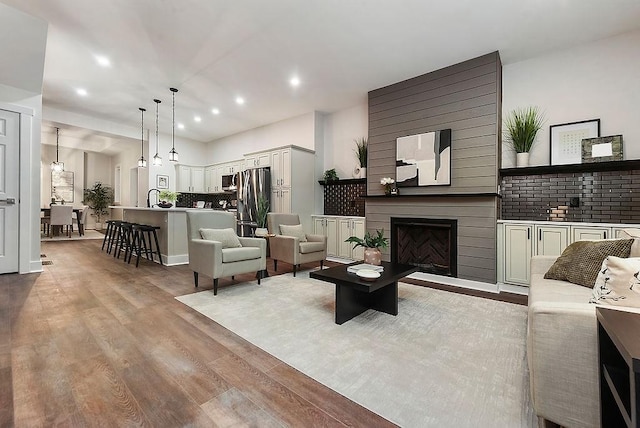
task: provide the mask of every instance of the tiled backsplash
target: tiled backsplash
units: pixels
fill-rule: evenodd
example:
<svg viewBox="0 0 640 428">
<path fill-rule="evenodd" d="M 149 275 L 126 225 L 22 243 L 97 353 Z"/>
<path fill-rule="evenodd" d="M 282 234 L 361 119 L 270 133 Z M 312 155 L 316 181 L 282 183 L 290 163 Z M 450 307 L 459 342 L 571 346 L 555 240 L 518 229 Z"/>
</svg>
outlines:
<svg viewBox="0 0 640 428">
<path fill-rule="evenodd" d="M 502 176 L 501 181 L 501 218 L 505 220 L 532 220 L 604 223 L 640 223 L 640 168 L 620 171 L 573 172 Z"/>
<path fill-rule="evenodd" d="M 208 194 L 186 193 L 181 193 L 178 197 L 176 205 L 178 207 L 194 207 L 194 203 L 198 201 L 212 202 L 212 208 L 219 208 L 219 201 L 227 200 L 228 206 L 231 206 L 231 201 L 236 199 L 236 192 L 229 193 L 221 194 Z"/>
<path fill-rule="evenodd" d="M 366 194 L 366 184 L 364 179 L 360 180 L 341 180 L 338 182 L 329 182 L 324 184 L 324 215 L 365 216 L 365 204 L 364 197 Z"/>
</svg>

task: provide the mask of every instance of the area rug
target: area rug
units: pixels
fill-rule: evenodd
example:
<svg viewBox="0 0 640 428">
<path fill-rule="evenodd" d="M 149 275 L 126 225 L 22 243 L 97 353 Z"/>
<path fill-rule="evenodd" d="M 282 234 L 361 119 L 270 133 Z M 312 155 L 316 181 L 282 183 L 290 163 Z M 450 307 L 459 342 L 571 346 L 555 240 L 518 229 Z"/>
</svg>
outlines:
<svg viewBox="0 0 640 428">
<path fill-rule="evenodd" d="M 399 316 L 394 316 L 370 310 L 341 325 L 334 324 L 334 285 L 308 278 L 308 273 L 300 272 L 296 278 L 289 274 L 267 278 L 259 285 L 255 282 L 234 285 L 220 289 L 217 296 L 208 291 L 177 297 L 177 299 L 314 379 L 402 427 L 454 426 L 459 427 L 520 427 L 535 426 L 528 391 L 528 376 L 525 357 L 526 307 L 401 283 L 399 287 Z"/>
</svg>

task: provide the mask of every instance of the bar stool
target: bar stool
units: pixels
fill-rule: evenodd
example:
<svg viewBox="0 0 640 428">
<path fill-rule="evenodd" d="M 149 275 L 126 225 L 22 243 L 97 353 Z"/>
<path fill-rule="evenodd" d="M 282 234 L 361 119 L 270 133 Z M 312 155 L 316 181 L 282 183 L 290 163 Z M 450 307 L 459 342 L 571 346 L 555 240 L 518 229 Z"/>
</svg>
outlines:
<svg viewBox="0 0 640 428">
<path fill-rule="evenodd" d="M 110 247 L 113 240 L 113 236 L 115 228 L 115 224 L 119 221 L 115 220 L 107 220 L 106 222 L 107 226 L 103 240 L 102 246 L 101 250 L 104 251 L 106 244 L 108 251 L 106 252 L 110 253 Z"/>
<path fill-rule="evenodd" d="M 133 242 L 137 257 L 136 263 L 136 267 L 138 267 L 141 254 L 144 252 L 145 256 L 148 260 L 154 261 L 154 253 L 157 254 L 159 263 L 163 266 L 162 258 L 159 246 L 159 242 L 156 231 L 161 228 L 158 226 L 154 226 L 137 224 L 133 226 L 133 235 L 134 233 Z M 155 243 L 155 249 L 153 248 Z"/>
<path fill-rule="evenodd" d="M 114 253 L 114 258 L 119 258 L 122 251 L 124 250 L 124 255 L 123 259 L 125 262 L 130 261 L 131 254 L 133 242 L 132 243 L 133 235 L 133 223 L 122 221 L 119 226 L 118 230 L 118 234 L 116 239 Z"/>
</svg>

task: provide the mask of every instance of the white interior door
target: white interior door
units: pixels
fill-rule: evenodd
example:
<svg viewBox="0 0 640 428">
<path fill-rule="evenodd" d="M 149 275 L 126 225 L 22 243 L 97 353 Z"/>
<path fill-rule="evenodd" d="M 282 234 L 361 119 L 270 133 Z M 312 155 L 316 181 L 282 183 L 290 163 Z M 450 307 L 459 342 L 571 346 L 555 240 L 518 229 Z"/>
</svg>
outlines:
<svg viewBox="0 0 640 428">
<path fill-rule="evenodd" d="M 19 190 L 19 114 L 4 110 L 0 110 L 0 273 L 18 272 L 19 268 L 18 252 L 19 208 L 18 202 Z"/>
</svg>

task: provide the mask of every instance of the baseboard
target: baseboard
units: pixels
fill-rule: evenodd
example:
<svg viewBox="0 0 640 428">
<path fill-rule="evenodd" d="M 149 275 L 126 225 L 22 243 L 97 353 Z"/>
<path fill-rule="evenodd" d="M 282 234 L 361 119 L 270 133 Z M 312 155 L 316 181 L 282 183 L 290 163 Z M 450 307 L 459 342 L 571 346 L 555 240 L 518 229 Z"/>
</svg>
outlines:
<svg viewBox="0 0 640 428">
<path fill-rule="evenodd" d="M 169 266 L 180 265 L 188 264 L 189 262 L 188 254 L 182 254 L 184 255 L 180 255 L 168 256 L 162 255 L 163 262 L 165 266 Z"/>
<path fill-rule="evenodd" d="M 42 262 L 43 261 L 40 260 L 36 261 L 31 261 L 29 264 L 29 271 L 27 272 L 19 272 L 22 273 L 38 273 L 43 272 L 43 267 Z"/>
<path fill-rule="evenodd" d="M 529 287 L 503 283 L 498 283 L 499 290 L 502 292 L 506 292 L 514 294 L 523 295 L 528 295 L 529 289 Z"/>
</svg>

